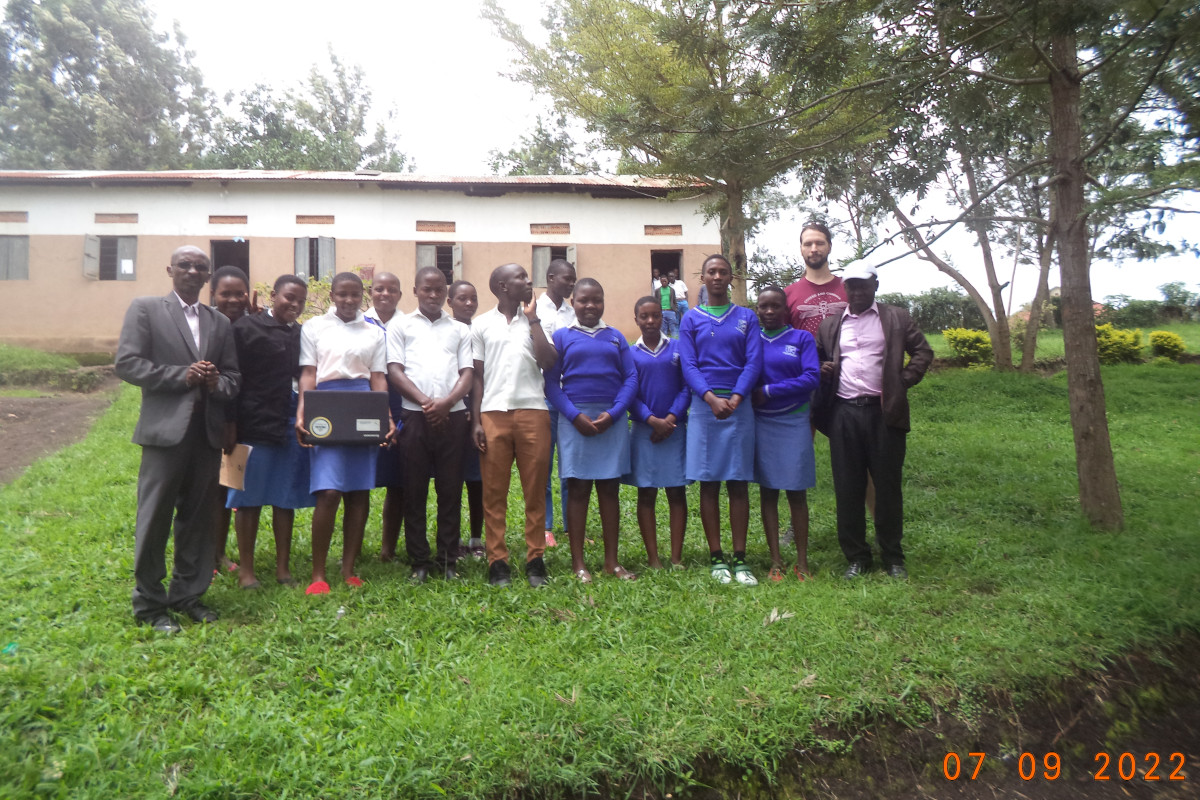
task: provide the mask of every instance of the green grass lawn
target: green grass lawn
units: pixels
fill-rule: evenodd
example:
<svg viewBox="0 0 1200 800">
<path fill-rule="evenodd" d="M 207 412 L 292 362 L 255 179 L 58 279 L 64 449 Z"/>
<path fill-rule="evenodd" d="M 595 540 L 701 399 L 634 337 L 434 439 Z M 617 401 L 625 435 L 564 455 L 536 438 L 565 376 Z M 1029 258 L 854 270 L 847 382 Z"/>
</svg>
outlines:
<svg viewBox="0 0 1200 800">
<path fill-rule="evenodd" d="M 851 585 L 841 581 L 826 447 L 818 446 L 819 487 L 811 493 L 814 580 L 746 588 L 709 580 L 693 490 L 685 572 L 648 573 L 629 496 L 623 496 L 623 563 L 643 574 L 632 584 L 599 577 L 591 588 L 572 582 L 565 546 L 549 552 L 550 588 L 494 590 L 485 585 L 482 565 L 470 564 L 463 585 L 408 586 L 405 567 L 378 563 L 378 501 L 360 569 L 367 586 L 314 599 L 298 588 L 243 593 L 229 576 L 219 579 L 207 596 L 223 620 L 165 638 L 133 624 L 129 603 L 138 450 L 128 442 L 137 411 L 137 393 L 127 389 L 85 441 L 36 465 L 0 495 L 0 796 L 89 798 L 468 797 L 598 791 L 617 796 L 635 779 L 686 797 L 691 767 L 702 755 L 768 774 L 795 746 L 841 748 L 813 731 L 859 730 L 866 719 L 896 719 L 918 727 L 938 713 L 969 717 L 989 688 L 1027 699 L 1066 676 L 1200 627 L 1200 558 L 1197 554 L 1199 365 L 1106 367 L 1104 375 L 1127 524 L 1122 534 L 1097 533 L 1079 523 L 1064 374 L 1048 378 L 948 370 L 913 389 L 914 429 L 908 440 L 906 546 L 912 580 L 899 584 L 877 574 Z M 308 516 L 301 514 L 293 565 L 299 578 L 309 570 Z M 765 577 L 766 553 L 756 510 L 751 529 L 751 564 Z M 257 555 L 264 566 L 274 558 L 266 529 Z M 511 508 L 508 528 L 519 531 L 519 511 Z M 598 571 L 598 545 L 587 556 Z"/>
<path fill-rule="evenodd" d="M 1192 354 L 1200 353 L 1200 323 L 1169 323 L 1142 328 L 1143 338 L 1143 357 L 1147 359 L 1152 357 L 1149 336 L 1152 331 L 1167 331 L 1175 333 L 1183 338 L 1187 353 Z M 1036 352 L 1036 361 L 1054 361 L 1064 358 L 1065 352 L 1061 329 L 1039 331 Z M 939 332 L 925 334 L 937 358 L 954 358 L 955 354 L 946 342 L 944 336 Z M 1014 345 L 1013 352 L 1014 364 L 1019 365 L 1022 351 Z"/>
</svg>

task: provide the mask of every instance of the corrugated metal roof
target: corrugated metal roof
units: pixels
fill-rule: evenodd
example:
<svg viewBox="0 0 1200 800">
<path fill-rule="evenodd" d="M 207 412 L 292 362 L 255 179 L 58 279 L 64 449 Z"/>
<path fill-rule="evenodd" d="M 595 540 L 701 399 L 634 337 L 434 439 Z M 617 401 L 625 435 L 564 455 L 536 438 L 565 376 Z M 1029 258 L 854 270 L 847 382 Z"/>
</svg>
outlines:
<svg viewBox="0 0 1200 800">
<path fill-rule="evenodd" d="M 474 188 L 489 194 L 507 191 L 573 191 L 634 196 L 648 194 L 659 196 L 682 189 L 703 189 L 703 185 L 663 178 L 624 175 L 468 176 L 424 175 L 408 173 L 384 173 L 367 170 L 356 172 L 340 172 L 281 170 L 207 170 L 117 171 L 71 170 L 58 171 L 0 170 L 0 184 L 75 184 L 80 183 L 111 184 L 172 184 L 215 181 L 220 182 L 329 182 L 374 183 L 384 188 L 407 189 L 439 189 L 471 192 Z"/>
</svg>

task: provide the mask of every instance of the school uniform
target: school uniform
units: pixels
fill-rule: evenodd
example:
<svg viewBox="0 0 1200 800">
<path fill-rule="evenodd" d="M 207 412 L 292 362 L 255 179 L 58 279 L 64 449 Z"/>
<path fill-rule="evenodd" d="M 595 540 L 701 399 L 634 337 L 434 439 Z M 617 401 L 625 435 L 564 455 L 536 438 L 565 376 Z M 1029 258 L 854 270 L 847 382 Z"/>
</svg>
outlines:
<svg viewBox="0 0 1200 800">
<path fill-rule="evenodd" d="M 400 415 L 404 423 L 400 437 L 406 460 L 404 506 L 406 549 L 413 568 L 431 566 L 427 529 L 427 508 L 429 481 L 433 479 L 437 496 L 436 563 L 442 567 L 453 565 L 457 558 L 461 516 L 462 470 L 469 415 L 461 398 L 452 406 L 446 424 L 437 428 L 427 423 L 424 411 L 418 403 L 404 396 Z M 470 328 L 443 311 L 432 321 L 418 309 L 390 325 L 387 335 L 388 363 L 401 365 L 407 378 L 424 394 L 432 399 L 447 397 L 459 379 L 461 371 L 472 367 Z"/>
<path fill-rule="evenodd" d="M 731 304 L 716 314 L 705 305 L 688 311 L 681 326 L 679 345 L 681 364 L 685 380 L 692 392 L 687 433 L 685 474 L 688 480 L 701 481 L 754 480 L 754 416 L 751 406 L 750 396 L 762 370 L 762 344 L 756 315 L 747 308 Z M 736 393 L 744 399 L 729 418 L 718 421 L 702 398 L 708 390 L 724 398 Z"/>
<path fill-rule="evenodd" d="M 810 399 L 820 380 L 819 362 L 815 341 L 808 331 L 788 327 L 771 334 L 761 331 L 763 346 L 763 369 L 758 386 L 766 396 L 764 404 L 755 406 L 755 482 L 764 487 L 779 490 L 804 491 L 816 485 L 815 464 L 810 417 Z"/>
<path fill-rule="evenodd" d="M 687 299 L 688 289 L 686 284 L 682 279 L 678 279 L 670 284 L 676 296 L 676 307 L 679 317 L 680 321 L 689 308 Z"/>
<path fill-rule="evenodd" d="M 371 372 L 386 373 L 386 347 L 383 329 L 366 320 L 361 310 L 351 322 L 340 320 L 334 307 L 323 315 L 310 320 L 301 327 L 300 365 L 316 367 L 316 390 L 369 391 Z M 311 451 L 311 470 L 310 491 L 335 490 L 342 492 L 369 490 L 375 487 L 377 445 L 315 445 Z"/>
<path fill-rule="evenodd" d="M 637 392 L 637 378 L 630 349 L 622 334 L 601 321 L 595 328 L 587 328 L 577 323 L 554 333 L 554 344 L 559 356 L 555 366 L 545 372 L 546 396 L 559 413 L 558 434 L 560 453 L 559 471 L 561 477 L 594 480 L 616 479 L 629 472 L 629 429 L 625 413 Z M 598 436 L 584 436 L 574 426 L 573 421 L 582 413 L 593 419 L 606 412 L 613 418 L 613 426 Z"/>
<path fill-rule="evenodd" d="M 637 393 L 628 411 L 633 421 L 630 434 L 630 472 L 622 478 L 623 483 L 643 488 L 677 487 L 686 485 L 686 428 L 690 391 L 683 378 L 677 341 L 663 336 L 655 348 L 649 348 L 640 337 L 631 350 L 637 376 Z M 652 428 L 646 423 L 651 416 L 664 418 L 670 414 L 675 414 L 677 427 L 667 439 L 656 443 L 651 441 Z"/>
<path fill-rule="evenodd" d="M 535 306 L 538 318 L 548 340 L 553 341 L 554 334 L 557 330 L 568 327 L 576 322 L 576 316 L 570 299 L 564 299 L 560 305 L 556 306 L 548 294 L 544 293 L 537 298 Z M 557 430 L 559 414 L 547 401 L 547 407 L 550 413 L 551 447 L 551 455 L 545 493 L 545 530 L 552 530 L 554 526 L 553 483 L 552 467 L 554 458 L 554 451 L 558 449 Z M 565 522 L 568 494 L 566 479 L 561 473 L 560 462 L 559 494 L 565 529 Z M 559 457 L 561 463 L 561 453 Z"/>
<path fill-rule="evenodd" d="M 402 397 L 399 391 L 393 387 L 389 380 L 388 385 L 389 407 L 397 432 L 396 439 L 386 447 L 381 447 L 376 455 L 376 474 L 375 487 L 398 489 L 404 486 L 405 474 L 404 466 L 405 462 L 402 440 Z M 384 322 L 379 316 L 376 309 L 372 307 L 364 311 L 364 318 L 384 331 L 385 337 L 391 323 L 398 322 L 404 315 L 397 310 L 388 322 Z"/>
<path fill-rule="evenodd" d="M 299 376 L 301 326 L 296 323 L 282 323 L 269 310 L 243 317 L 233 324 L 234 340 L 243 373 L 242 388 L 236 403 L 237 441 L 253 447 L 244 470 L 243 490 L 229 489 L 225 504 L 227 508 L 251 508 L 265 506 L 288 509 L 312 507 L 314 502 L 310 489 L 310 460 L 308 452 L 297 443 L 294 428 L 297 400 L 294 383 Z"/>
<path fill-rule="evenodd" d="M 480 399 L 481 423 L 487 442 L 487 451 L 481 455 L 486 548 L 489 565 L 508 560 L 509 553 L 504 540 L 509 488 L 513 462 L 517 464 L 525 506 L 526 561 L 542 556 L 545 548 L 545 510 L 544 489 L 549 471 L 550 429 L 542 374 L 534 355 L 530 323 L 522 311 L 517 309 L 511 321 L 496 307 L 474 318 L 471 328 L 473 360 L 483 365 L 483 391 Z"/>
</svg>

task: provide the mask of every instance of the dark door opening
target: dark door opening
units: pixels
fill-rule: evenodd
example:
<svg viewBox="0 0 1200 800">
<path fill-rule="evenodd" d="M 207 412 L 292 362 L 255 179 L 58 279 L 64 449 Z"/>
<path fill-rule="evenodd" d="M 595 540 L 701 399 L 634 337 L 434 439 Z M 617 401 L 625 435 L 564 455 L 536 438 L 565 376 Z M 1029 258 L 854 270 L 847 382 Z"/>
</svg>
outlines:
<svg viewBox="0 0 1200 800">
<path fill-rule="evenodd" d="M 249 241 L 244 239 L 234 239 L 230 240 L 210 240 L 212 265 L 214 271 L 223 266 L 235 266 L 241 269 L 249 279 L 250 274 L 249 253 Z"/>
<path fill-rule="evenodd" d="M 674 251 L 651 251 L 651 265 L 652 271 L 651 280 L 652 284 L 656 276 L 666 274 L 673 269 L 677 278 L 682 276 L 682 251 Z"/>
</svg>

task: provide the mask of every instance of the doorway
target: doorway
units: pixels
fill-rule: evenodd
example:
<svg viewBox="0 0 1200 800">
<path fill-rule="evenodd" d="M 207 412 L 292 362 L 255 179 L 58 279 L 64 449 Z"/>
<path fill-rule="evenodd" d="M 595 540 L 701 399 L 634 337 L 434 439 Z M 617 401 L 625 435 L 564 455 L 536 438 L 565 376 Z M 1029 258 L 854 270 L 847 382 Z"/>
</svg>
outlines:
<svg viewBox="0 0 1200 800">
<path fill-rule="evenodd" d="M 228 240 L 210 240 L 212 268 L 214 271 L 223 266 L 234 266 L 240 268 L 249 278 L 250 274 L 249 253 L 249 241 L 240 237 Z"/>
</svg>

